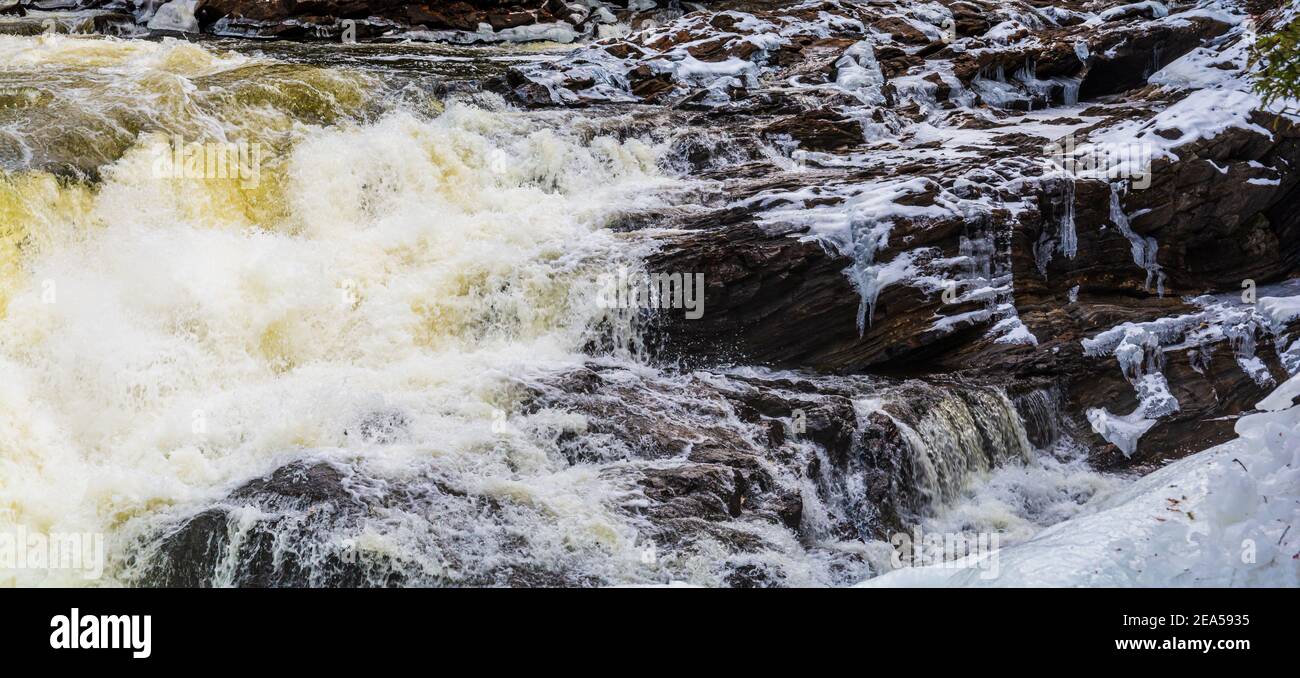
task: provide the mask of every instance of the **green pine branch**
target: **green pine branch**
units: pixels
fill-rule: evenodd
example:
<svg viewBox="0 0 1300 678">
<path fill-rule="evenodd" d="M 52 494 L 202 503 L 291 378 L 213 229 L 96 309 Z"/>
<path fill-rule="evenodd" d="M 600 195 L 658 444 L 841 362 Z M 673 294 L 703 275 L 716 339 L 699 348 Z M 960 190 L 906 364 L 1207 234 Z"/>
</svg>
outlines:
<svg viewBox="0 0 1300 678">
<path fill-rule="evenodd" d="M 1252 71 L 1253 88 L 1261 97 L 1266 106 L 1280 100 L 1300 100 L 1300 20 L 1295 20 L 1275 32 L 1258 35 L 1250 56 L 1250 65 L 1260 67 Z M 1295 112 L 1294 108 L 1287 106 L 1285 112 Z"/>
</svg>

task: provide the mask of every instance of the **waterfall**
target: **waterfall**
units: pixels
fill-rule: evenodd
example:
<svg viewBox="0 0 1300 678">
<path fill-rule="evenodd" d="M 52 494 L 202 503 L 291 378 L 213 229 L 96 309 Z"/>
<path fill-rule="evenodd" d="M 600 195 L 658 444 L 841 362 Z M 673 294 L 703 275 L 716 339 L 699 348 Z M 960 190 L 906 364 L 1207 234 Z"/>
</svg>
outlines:
<svg viewBox="0 0 1300 678">
<path fill-rule="evenodd" d="M 1027 439 L 1036 450 L 1048 450 L 1064 437 L 1063 408 L 1059 391 L 1054 388 L 1038 388 L 1016 396 L 1012 401 L 1023 423 Z"/>
<path fill-rule="evenodd" d="M 923 500 L 918 509 L 928 513 L 955 498 L 973 481 L 1000 465 L 1008 463 L 1027 463 L 1032 457 L 1032 449 L 1024 427 L 1014 405 L 1002 390 L 987 388 L 941 388 L 929 386 L 918 388 L 925 397 L 914 397 L 885 410 L 903 433 L 911 452 L 912 475 Z"/>
<path fill-rule="evenodd" d="M 662 205 L 676 181 L 661 174 L 650 142 L 579 129 L 574 119 L 522 114 L 489 95 L 411 106 L 371 75 L 225 52 L 179 41 L 95 41 L 97 69 L 82 66 L 88 41 L 58 36 L 35 39 L 0 36 L 0 62 L 43 64 L 14 77 L 28 77 L 50 97 L 3 131 L 34 149 L 27 159 L 7 157 L 0 179 L 0 361 L 0 411 L 20 414 L 0 418 L 0 526 L 108 534 L 109 561 L 121 565 L 134 544 L 199 513 L 236 488 L 297 458 L 358 469 L 402 488 L 435 469 L 446 490 L 420 496 L 467 521 L 488 502 L 513 498 L 501 527 L 475 547 L 485 563 L 509 548 L 543 559 L 577 545 L 589 555 L 611 547 L 632 553 L 631 533 L 612 507 L 623 481 L 587 476 L 545 450 L 551 439 L 512 429 L 518 378 L 582 364 L 603 320 L 615 326 L 625 348 L 636 332 L 626 317 L 597 305 L 599 276 L 639 254 L 604 225 L 621 211 Z M 359 550 L 425 570 L 449 559 L 438 552 L 460 542 L 421 537 L 423 514 L 396 510 L 356 527 L 374 534 Z M 241 143 L 261 149 L 258 179 L 186 173 L 163 161 L 184 149 L 225 149 Z M 229 525 L 230 535 L 259 535 L 246 511 Z M 55 175 L 72 162 L 89 171 Z"/>
<path fill-rule="evenodd" d="M 663 147 L 629 134 L 600 134 L 599 122 L 512 111 L 490 96 L 448 99 L 421 108 L 369 75 L 222 52 L 182 42 L 105 42 L 100 56 L 112 69 L 78 70 L 75 41 L 57 37 L 39 41 L 0 41 L 0 57 L 47 61 L 78 94 L 47 87 L 36 111 L 5 131 L 33 151 L 9 158 L 0 185 L 0 211 L 8 217 L 0 267 L 0 410 L 23 415 L 0 421 L 0 457 L 6 469 L 0 524 L 108 533 L 110 583 L 213 585 L 569 584 L 638 581 L 664 573 L 716 567 L 705 550 L 649 567 L 640 558 L 650 529 L 634 510 L 647 502 L 635 480 L 650 465 L 672 469 L 688 453 L 714 454 L 707 441 L 756 455 L 777 512 L 800 506 L 800 525 L 770 527 L 763 550 L 745 557 L 797 570 L 809 561 L 799 544 L 849 538 L 869 541 L 936 511 L 1000 465 L 1025 463 L 1031 448 L 1011 400 L 992 387 L 823 377 L 817 388 L 854 394 L 861 407 L 840 415 L 845 447 L 826 437 L 772 442 L 770 424 L 810 397 L 783 385 L 796 375 L 772 377 L 762 398 L 733 399 L 753 376 L 662 372 L 641 360 L 644 309 L 599 306 L 602 274 L 638 268 L 643 252 L 604 226 L 621 211 L 662 207 L 682 183 L 661 174 Z M 875 295 L 893 272 L 873 259 L 888 237 L 887 222 L 855 223 L 852 240 L 866 324 Z M 992 236 L 975 228 L 961 242 L 969 277 L 990 280 L 1000 274 Z M 259 161 L 254 175 L 206 176 L 183 155 L 255 147 L 236 166 Z M 810 569 L 808 584 L 865 576 L 860 562 L 841 573 Z M 738 416 L 774 393 L 791 401 L 757 419 Z M 886 455 L 873 435 L 897 445 Z"/>
</svg>

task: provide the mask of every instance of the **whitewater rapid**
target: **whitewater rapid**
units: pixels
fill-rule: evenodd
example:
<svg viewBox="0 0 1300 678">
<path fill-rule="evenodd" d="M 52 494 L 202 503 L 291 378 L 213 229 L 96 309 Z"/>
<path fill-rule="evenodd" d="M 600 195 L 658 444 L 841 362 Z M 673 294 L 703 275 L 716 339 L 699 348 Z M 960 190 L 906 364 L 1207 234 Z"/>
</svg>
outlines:
<svg viewBox="0 0 1300 678">
<path fill-rule="evenodd" d="M 595 273 L 633 254 L 603 225 L 616 209 L 656 205 L 655 193 L 673 183 L 658 173 L 654 148 L 635 139 L 587 136 L 509 110 L 489 95 L 472 102 L 427 102 L 437 116 L 395 109 L 369 117 L 344 115 L 349 107 L 383 107 L 383 88 L 365 89 L 359 76 L 285 67 L 282 82 L 255 80 L 278 65 L 180 42 L 136 42 L 44 36 L 35 38 L 0 37 L 2 71 L 30 70 L 77 87 L 77 105 L 112 131 L 93 138 L 107 146 L 128 136 L 133 123 L 161 129 L 124 145 L 121 156 L 101 168 L 102 183 L 93 186 L 32 169 L 9 170 L 0 183 L 0 210 L 6 217 L 0 356 L 0 522 L 48 532 L 146 532 L 156 512 L 216 498 L 234 482 L 268 472 L 289 457 L 335 453 L 364 457 L 392 476 L 432 458 L 460 474 L 483 478 L 483 493 L 546 506 L 549 516 L 534 527 L 572 540 L 617 541 L 621 528 L 601 499 L 613 491 L 590 473 L 558 466 L 524 436 L 498 436 L 492 422 L 515 407 L 506 384 L 523 372 L 575 365 L 600 308 L 594 303 Z M 237 181 L 156 177 L 154 148 L 169 130 L 226 142 L 253 128 L 269 149 L 259 185 L 248 189 Z M 404 412 L 405 429 L 377 455 L 355 436 L 357 421 L 389 409 Z M 23 118 L 4 134 L 38 148 L 64 138 L 64 130 L 23 129 Z M 293 99 L 283 81 L 311 86 L 311 93 Z"/>
</svg>

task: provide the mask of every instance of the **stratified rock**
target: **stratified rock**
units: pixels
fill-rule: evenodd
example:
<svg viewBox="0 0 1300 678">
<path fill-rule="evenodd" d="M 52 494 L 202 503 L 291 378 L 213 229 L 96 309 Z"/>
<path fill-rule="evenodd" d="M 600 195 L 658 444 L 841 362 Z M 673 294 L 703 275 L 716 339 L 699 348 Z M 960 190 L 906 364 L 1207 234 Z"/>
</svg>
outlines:
<svg viewBox="0 0 1300 678">
<path fill-rule="evenodd" d="M 778 120 L 765 128 L 764 133 L 770 136 L 786 136 L 800 143 L 800 148 L 817 151 L 833 151 L 860 145 L 863 139 L 863 129 L 861 123 L 828 110 L 814 110 Z"/>
</svg>

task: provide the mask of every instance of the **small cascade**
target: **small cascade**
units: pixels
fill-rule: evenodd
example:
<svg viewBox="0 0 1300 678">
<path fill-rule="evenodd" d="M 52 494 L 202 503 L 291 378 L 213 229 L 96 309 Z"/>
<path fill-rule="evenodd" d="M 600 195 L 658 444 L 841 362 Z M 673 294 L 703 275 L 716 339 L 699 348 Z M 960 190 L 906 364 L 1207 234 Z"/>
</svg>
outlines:
<svg viewBox="0 0 1300 678">
<path fill-rule="evenodd" d="M 1012 400 L 1016 410 L 1022 421 L 1028 441 L 1036 450 L 1046 450 L 1051 448 L 1065 436 L 1065 425 L 1060 391 L 1054 387 L 1036 389 L 1016 396 Z"/>
<path fill-rule="evenodd" d="M 1078 104 L 1080 91 L 1082 80 L 1078 78 L 1062 78 L 1057 80 L 1058 84 L 1062 87 L 1062 103 L 1067 106 L 1072 106 Z"/>
<path fill-rule="evenodd" d="M 1013 77 L 1025 86 L 1030 95 L 1027 99 L 1027 112 L 1033 112 L 1035 100 L 1040 97 L 1044 100 L 1043 108 L 1049 107 L 1051 99 L 1051 83 L 1038 80 L 1036 76 L 1036 68 L 1032 60 L 1027 57 L 1025 65 L 1014 73 Z"/>
<path fill-rule="evenodd" d="M 1015 406 L 1002 390 L 987 388 L 939 388 L 928 386 L 924 397 L 910 398 L 887 411 L 901 430 L 911 452 L 911 475 L 922 500 L 920 510 L 927 513 L 956 498 L 973 480 L 1006 463 L 1028 463 L 1032 457 L 1032 447 Z"/>
<path fill-rule="evenodd" d="M 1078 103 L 1082 80 L 1078 78 L 1054 77 L 1043 79 L 1037 78 L 1035 61 L 1027 58 L 1024 66 L 1014 73 L 1013 78 L 1022 85 L 1029 94 L 1028 101 L 1028 111 L 1033 112 L 1035 100 L 1041 100 L 1044 108 L 1049 108 L 1055 104 L 1072 106 Z"/>
<path fill-rule="evenodd" d="M 1036 452 L 1017 405 L 1000 389 L 992 387 L 907 380 L 899 385 L 860 381 L 851 388 L 860 394 L 853 400 L 857 419 L 850 447 L 841 451 L 816 445 L 803 449 L 805 468 L 801 538 L 814 543 L 840 539 L 878 541 L 942 514 L 1001 469 L 1038 468 Z M 1054 400 L 1044 397 L 1034 433 L 1050 430 L 1049 436 L 1060 436 Z"/>
</svg>

